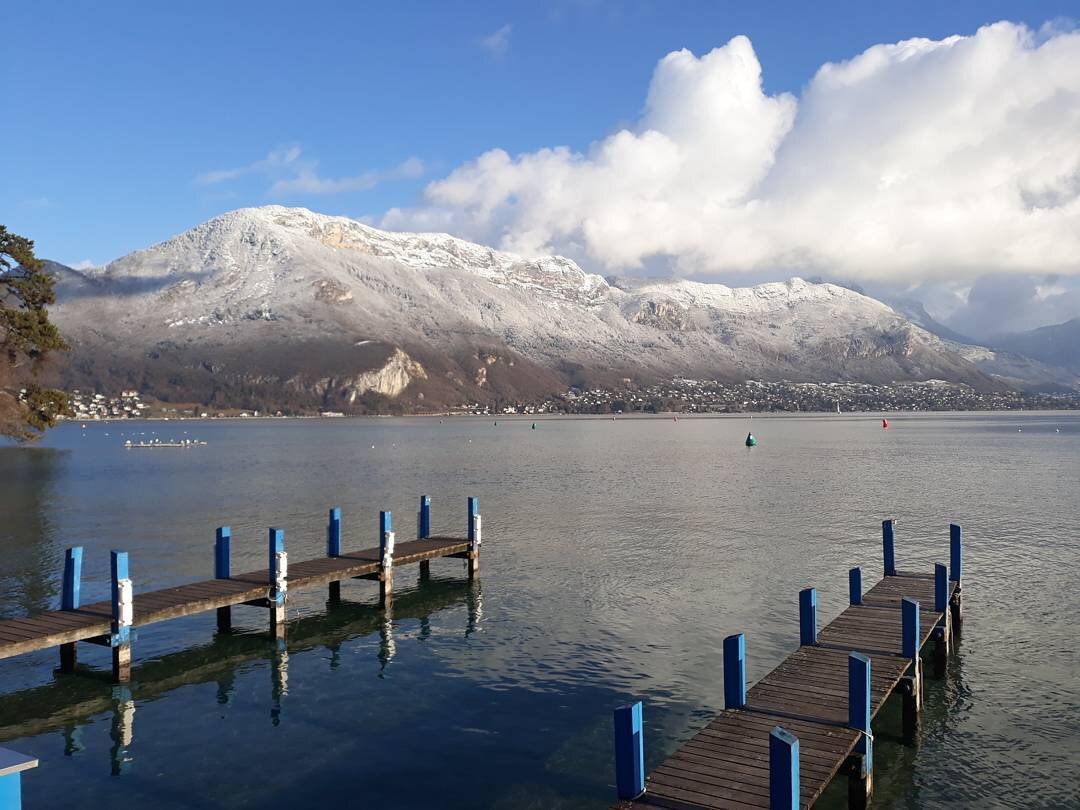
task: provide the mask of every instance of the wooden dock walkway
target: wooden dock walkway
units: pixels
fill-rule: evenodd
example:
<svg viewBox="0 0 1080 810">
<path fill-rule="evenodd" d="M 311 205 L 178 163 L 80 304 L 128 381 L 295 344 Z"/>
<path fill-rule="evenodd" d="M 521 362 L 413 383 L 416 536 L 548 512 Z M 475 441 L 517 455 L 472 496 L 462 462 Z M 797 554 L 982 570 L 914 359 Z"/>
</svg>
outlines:
<svg viewBox="0 0 1080 810">
<path fill-rule="evenodd" d="M 389 511 L 380 513 L 379 546 L 355 552 L 341 552 L 341 509 L 331 509 L 327 529 L 327 556 L 289 565 L 284 546 L 284 531 L 269 529 L 268 568 L 241 574 L 230 574 L 231 531 L 226 527 L 218 528 L 215 545 L 215 578 L 135 595 L 128 576 L 127 552 L 111 551 L 112 599 L 85 605 L 79 604 L 82 548 L 68 549 L 65 561 L 62 609 L 27 618 L 0 620 L 0 659 L 60 646 L 60 671 L 74 672 L 77 642 L 87 642 L 113 648 L 113 676 L 118 683 L 129 680 L 133 630 L 145 625 L 216 610 L 219 630 L 230 630 L 232 606 L 247 605 L 269 609 L 272 634 L 283 638 L 285 631 L 285 604 L 290 592 L 328 586 L 331 601 L 340 598 L 340 582 L 350 579 L 372 579 L 380 582 L 380 601 L 385 605 L 392 597 L 394 568 L 410 564 L 428 565 L 433 558 L 464 558 L 471 579 L 478 572 L 481 541 L 481 521 L 476 498 L 467 499 L 467 537 L 430 536 L 430 497 L 423 496 L 417 518 L 417 539 L 396 544 Z"/>
<path fill-rule="evenodd" d="M 922 653 L 930 646 L 936 675 L 942 675 L 953 638 L 958 638 L 962 621 L 961 592 L 961 527 L 950 527 L 951 573 L 942 563 L 926 574 L 895 571 L 892 520 L 882 524 L 886 577 L 864 593 L 860 568 L 849 571 L 849 607 L 818 632 L 814 589 L 800 592 L 800 647 L 748 691 L 745 682 L 745 637 L 741 634 L 724 639 L 725 709 L 645 778 L 640 701 L 615 710 L 616 782 L 621 808 L 673 808 L 677 810 L 736 808 L 810 808 L 838 773 L 845 770 L 849 779 L 849 807 L 865 807 L 873 790 L 872 720 L 895 689 L 903 694 L 904 737 L 914 739 L 922 703 Z"/>
</svg>

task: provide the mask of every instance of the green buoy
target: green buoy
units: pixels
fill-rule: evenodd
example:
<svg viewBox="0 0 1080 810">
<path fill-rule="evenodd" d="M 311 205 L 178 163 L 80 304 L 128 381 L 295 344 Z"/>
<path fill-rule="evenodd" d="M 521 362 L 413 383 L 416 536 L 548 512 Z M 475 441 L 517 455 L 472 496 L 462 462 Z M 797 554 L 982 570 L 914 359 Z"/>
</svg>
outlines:
<svg viewBox="0 0 1080 810">
<path fill-rule="evenodd" d="M 757 443 L 757 439 L 752 433 L 748 433 L 748 434 L 745 440 L 745 445 L 748 447 L 754 447 Z"/>
<path fill-rule="evenodd" d="M 536 424 L 535 422 L 531 424 L 531 429 L 534 430 L 536 429 Z"/>
</svg>

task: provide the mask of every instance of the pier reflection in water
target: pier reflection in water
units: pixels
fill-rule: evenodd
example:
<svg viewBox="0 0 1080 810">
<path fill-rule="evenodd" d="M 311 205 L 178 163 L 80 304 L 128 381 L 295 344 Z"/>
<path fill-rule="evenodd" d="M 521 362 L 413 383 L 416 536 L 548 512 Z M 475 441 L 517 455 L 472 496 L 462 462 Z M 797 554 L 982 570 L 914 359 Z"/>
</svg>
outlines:
<svg viewBox="0 0 1080 810">
<path fill-rule="evenodd" d="M 138 667 L 136 683 L 111 685 L 108 673 L 80 665 L 79 677 L 58 675 L 54 683 L 3 696 L 5 712 L 0 717 L 0 742 L 60 730 L 63 756 L 80 757 L 89 747 L 87 733 L 96 733 L 95 722 L 103 713 L 109 713 L 110 775 L 122 776 L 130 772 L 137 757 L 136 713 L 141 706 L 182 688 L 209 682 L 216 683 L 216 703 L 223 708 L 232 706 L 238 674 L 262 663 L 269 663 L 271 695 L 269 715 L 272 727 L 282 723 L 290 689 L 290 655 L 325 648 L 330 672 L 349 668 L 341 650 L 351 641 L 377 634 L 378 678 L 382 678 L 398 651 L 394 624 L 409 620 L 419 621 L 420 629 L 415 640 L 422 643 L 431 639 L 431 616 L 439 611 L 464 606 L 467 613 L 464 635 L 475 633 L 482 617 L 481 580 L 432 579 L 426 574 L 416 590 L 403 593 L 385 608 L 343 600 L 327 604 L 328 613 L 300 618 L 290 623 L 287 641 L 269 638 L 265 633 L 218 633 L 211 643 L 166 655 Z"/>
</svg>

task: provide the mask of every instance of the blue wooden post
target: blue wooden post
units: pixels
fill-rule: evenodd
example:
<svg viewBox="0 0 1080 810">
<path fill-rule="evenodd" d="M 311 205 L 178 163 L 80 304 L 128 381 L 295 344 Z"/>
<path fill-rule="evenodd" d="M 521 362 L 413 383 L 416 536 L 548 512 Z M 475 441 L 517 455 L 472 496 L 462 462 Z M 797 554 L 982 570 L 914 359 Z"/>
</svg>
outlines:
<svg viewBox="0 0 1080 810">
<path fill-rule="evenodd" d="M 327 530 L 327 557 L 341 557 L 341 510 L 338 506 L 329 510 Z"/>
<path fill-rule="evenodd" d="M 817 629 L 816 612 L 817 604 L 816 589 L 808 588 L 801 591 L 799 595 L 800 635 L 800 645 L 813 645 L 817 643 Z"/>
<path fill-rule="evenodd" d="M 420 497 L 420 503 L 418 519 L 418 539 L 425 539 L 431 537 L 431 500 L 429 496 L 425 495 Z"/>
<path fill-rule="evenodd" d="M 960 583 L 962 574 L 962 533 L 961 526 L 956 524 L 950 524 L 950 562 L 951 566 L 950 579 L 954 582 Z"/>
<path fill-rule="evenodd" d="M 80 607 L 81 573 L 83 554 L 82 546 L 67 549 L 65 555 L 65 562 L 62 595 L 62 610 L 74 610 Z"/>
<path fill-rule="evenodd" d="M 223 526 L 216 529 L 215 546 L 215 579 L 229 579 L 231 575 L 231 527 Z"/>
<path fill-rule="evenodd" d="M 474 542 L 476 538 L 475 535 L 475 518 L 478 514 L 478 498 L 471 496 L 467 498 L 467 534 L 469 542 Z"/>
<path fill-rule="evenodd" d="M 800 776 L 799 771 L 799 742 L 794 736 L 777 725 L 770 733 L 769 746 L 769 758 L 770 810 L 798 810 L 799 806 Z"/>
<path fill-rule="evenodd" d="M 642 702 L 637 702 L 617 707 L 614 712 L 614 742 L 616 766 L 616 781 L 618 799 L 633 799 L 639 797 L 645 790 Z"/>
<path fill-rule="evenodd" d="M 287 596 L 287 553 L 285 549 L 285 535 L 282 529 L 270 527 L 268 531 L 268 571 L 269 575 L 268 598 L 270 612 L 271 634 L 278 639 L 284 639 L 286 624 L 286 614 L 285 607 Z"/>
<path fill-rule="evenodd" d="M 216 529 L 215 548 L 215 578 L 228 580 L 231 576 L 231 527 L 223 526 Z M 219 632 L 225 633 L 231 631 L 231 606 L 223 606 L 216 609 L 217 627 Z"/>
<path fill-rule="evenodd" d="M 392 530 L 392 520 L 390 511 L 380 511 L 379 520 L 380 566 L 379 580 L 380 584 L 380 602 L 384 607 L 389 605 L 392 598 L 393 578 L 394 534 Z"/>
<path fill-rule="evenodd" d="M 76 610 L 80 607 L 81 574 L 83 551 L 83 547 L 74 547 L 66 550 L 62 589 L 61 610 Z M 60 645 L 60 672 L 65 673 L 71 673 L 75 671 L 77 658 L 76 643 L 71 642 Z"/>
<path fill-rule="evenodd" d="M 22 807 L 21 796 L 21 777 L 23 771 L 37 767 L 39 763 L 37 759 L 5 748 L 0 748 L 0 809 L 5 810 L 18 810 Z"/>
<path fill-rule="evenodd" d="M 110 554 L 111 582 L 111 609 L 112 621 L 110 643 L 113 655 L 113 677 L 115 682 L 120 683 L 127 682 L 130 678 L 131 653 L 130 648 L 133 619 L 133 591 L 129 573 L 127 552 L 112 550 Z"/>
<path fill-rule="evenodd" d="M 725 708 L 730 709 L 739 709 L 744 708 L 746 703 L 745 644 L 745 637 L 742 633 L 726 637 L 723 642 L 723 665 Z"/>
<path fill-rule="evenodd" d="M 848 726 L 860 732 L 860 736 L 853 750 L 854 757 L 849 774 L 849 806 L 866 806 L 868 797 L 872 792 L 872 778 L 873 768 L 872 753 L 873 741 L 871 733 L 871 662 L 868 656 L 853 651 L 848 657 L 848 699 L 849 709 Z"/>
<path fill-rule="evenodd" d="M 469 544 L 467 554 L 467 566 L 470 580 L 477 575 L 479 568 L 479 558 L 481 542 L 481 517 L 478 511 L 478 497 L 469 497 L 467 501 L 468 525 L 468 538 Z"/>
<path fill-rule="evenodd" d="M 902 655 L 906 658 L 914 660 L 919 657 L 920 637 L 920 606 L 918 602 L 905 597 L 902 600 Z"/>
<path fill-rule="evenodd" d="M 849 605 L 862 605 L 862 574 L 861 567 L 854 567 L 849 570 Z"/>
<path fill-rule="evenodd" d="M 896 576 L 895 558 L 894 537 L 894 528 L 895 520 L 890 519 L 882 521 L 883 557 L 884 555 L 884 576 Z"/>
<path fill-rule="evenodd" d="M 948 607 L 948 595 L 949 589 L 947 575 L 947 569 L 945 565 L 938 563 L 935 566 L 935 611 L 942 613 L 946 611 Z"/>
</svg>

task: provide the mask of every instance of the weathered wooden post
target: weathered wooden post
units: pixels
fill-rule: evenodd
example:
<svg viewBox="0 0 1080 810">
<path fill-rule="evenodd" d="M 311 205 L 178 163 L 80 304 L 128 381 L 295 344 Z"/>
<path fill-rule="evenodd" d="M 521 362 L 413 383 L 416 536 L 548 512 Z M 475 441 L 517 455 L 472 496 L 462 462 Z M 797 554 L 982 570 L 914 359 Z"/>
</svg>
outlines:
<svg viewBox="0 0 1080 810">
<path fill-rule="evenodd" d="M 920 712 L 922 705 L 922 665 L 920 651 L 920 605 L 917 601 L 904 597 L 901 604 L 902 616 L 902 655 L 910 661 L 909 667 L 900 684 L 903 701 L 903 736 L 908 743 L 914 743 L 917 739 Z"/>
<path fill-rule="evenodd" d="M 394 534 L 392 528 L 390 511 L 380 511 L 379 525 L 380 541 L 380 570 L 379 574 L 380 590 L 380 604 L 385 607 L 392 601 L 393 581 Z"/>
<path fill-rule="evenodd" d="M 62 597 L 61 606 L 62 610 L 76 610 L 80 607 L 81 574 L 83 551 L 83 547 L 73 547 L 66 550 L 62 589 Z M 60 645 L 60 673 L 74 673 L 77 660 L 77 648 L 76 641 Z"/>
<path fill-rule="evenodd" d="M 950 602 L 952 629 L 955 640 L 961 637 L 963 618 L 961 588 L 962 566 L 962 534 L 961 527 L 956 524 L 950 524 L 950 581 L 957 583 Z"/>
<path fill-rule="evenodd" d="M 817 641 L 817 605 L 816 588 L 807 588 L 799 592 L 800 626 L 800 645 L 815 645 Z"/>
<path fill-rule="evenodd" d="M 941 617 L 933 629 L 934 648 L 933 652 L 934 672 L 934 677 L 942 677 L 945 673 L 949 651 L 950 629 L 950 623 L 948 572 L 945 565 L 938 563 L 935 567 L 935 612 L 940 613 Z"/>
<path fill-rule="evenodd" d="M 849 710 L 848 727 L 860 731 L 860 737 L 848 761 L 848 806 L 854 810 L 865 810 L 873 790 L 873 764 L 872 753 L 873 741 L 870 724 L 871 716 L 871 660 L 861 653 L 851 652 L 848 661 L 848 698 Z"/>
<path fill-rule="evenodd" d="M 849 605 L 856 606 L 862 604 L 862 574 L 861 567 L 854 567 L 849 570 Z"/>
<path fill-rule="evenodd" d="M 467 501 L 468 529 L 468 540 L 467 563 L 470 580 L 478 574 L 481 543 L 481 517 L 478 511 L 478 497 L 469 497 Z"/>
<path fill-rule="evenodd" d="M 799 740 L 781 727 L 777 726 L 770 732 L 769 747 L 769 780 L 770 810 L 799 810 L 800 775 L 799 770 Z"/>
<path fill-rule="evenodd" d="M 231 527 L 223 526 L 216 529 L 215 546 L 215 579 L 229 579 L 231 575 Z M 226 633 L 231 630 L 231 606 L 218 607 L 216 612 L 218 632 Z"/>
<path fill-rule="evenodd" d="M 4 748 L 0 748 L 0 807 L 4 810 L 18 810 L 22 807 L 21 794 L 21 780 L 22 772 L 36 767 L 40 764 L 37 758 L 29 756 Z"/>
<path fill-rule="evenodd" d="M 431 532 L 430 526 L 431 512 L 431 500 L 429 496 L 424 495 L 420 497 L 420 503 L 417 518 L 417 539 L 421 540 L 430 538 Z M 424 560 L 419 563 L 419 577 L 421 581 L 427 581 L 430 577 L 430 560 Z"/>
<path fill-rule="evenodd" d="M 645 791 L 642 703 L 639 701 L 617 707 L 614 712 L 614 740 L 617 794 L 619 799 L 630 800 L 641 796 Z"/>
<path fill-rule="evenodd" d="M 327 529 L 327 556 L 332 558 L 341 557 L 341 510 L 338 506 L 329 510 Z M 334 604 L 340 601 L 340 581 L 333 581 L 328 584 L 328 600 Z"/>
<path fill-rule="evenodd" d="M 745 637 L 742 633 L 726 637 L 723 642 L 723 665 L 725 709 L 742 709 L 746 705 L 745 642 Z"/>
<path fill-rule="evenodd" d="M 133 588 L 129 573 L 127 552 L 112 550 L 110 554 L 111 580 L 111 610 L 112 620 L 110 642 L 112 650 L 112 671 L 114 683 L 124 683 L 130 680 L 131 658 L 131 630 L 133 623 Z"/>
<path fill-rule="evenodd" d="M 883 555 L 884 559 L 884 576 L 896 576 L 895 557 L 894 532 L 895 523 L 895 519 L 887 519 L 882 522 Z"/>
<path fill-rule="evenodd" d="M 288 560 L 285 548 L 285 537 L 283 529 L 272 528 L 268 529 L 268 567 L 269 579 L 267 596 L 270 612 L 270 634 L 277 639 L 284 639 L 286 632 L 286 615 Z"/>
</svg>

